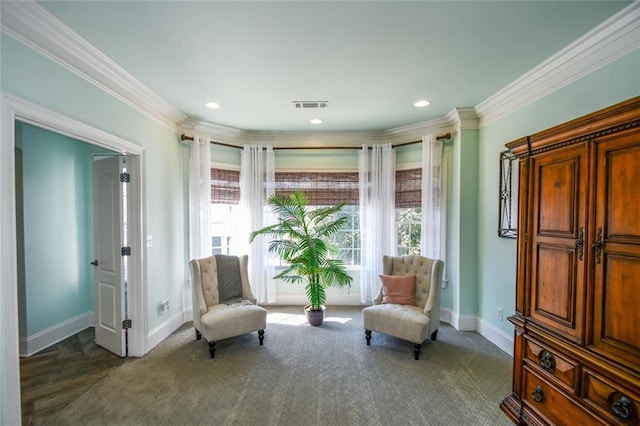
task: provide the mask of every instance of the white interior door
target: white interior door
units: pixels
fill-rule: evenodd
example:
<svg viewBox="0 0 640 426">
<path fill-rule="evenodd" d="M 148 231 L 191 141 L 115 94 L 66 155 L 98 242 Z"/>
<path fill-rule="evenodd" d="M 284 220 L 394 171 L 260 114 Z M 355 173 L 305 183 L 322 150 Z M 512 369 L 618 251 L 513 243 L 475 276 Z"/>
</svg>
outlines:
<svg viewBox="0 0 640 426">
<path fill-rule="evenodd" d="M 123 207 L 122 209 L 123 193 L 122 184 L 120 180 L 120 160 L 117 156 L 94 161 L 93 172 L 94 202 L 94 225 L 95 307 L 96 321 L 95 330 L 96 344 L 120 356 L 126 356 L 126 345 L 122 322 L 125 318 L 124 287 L 124 264 L 121 250 L 123 246 L 124 232 Z"/>
</svg>

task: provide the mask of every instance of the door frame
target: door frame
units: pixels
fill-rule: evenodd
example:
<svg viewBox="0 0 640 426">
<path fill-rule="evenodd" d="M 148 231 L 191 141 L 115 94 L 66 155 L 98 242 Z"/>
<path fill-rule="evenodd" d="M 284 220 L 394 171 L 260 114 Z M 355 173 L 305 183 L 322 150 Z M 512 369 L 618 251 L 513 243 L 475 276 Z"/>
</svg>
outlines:
<svg viewBox="0 0 640 426">
<path fill-rule="evenodd" d="M 133 326 L 128 332 L 129 340 L 129 356 L 141 357 L 148 351 L 148 334 L 146 258 L 145 227 L 146 210 L 144 201 L 145 187 L 144 181 L 145 149 L 141 146 L 71 118 L 6 93 L 1 93 L 2 110 L 0 120 L 0 318 L 0 339 L 3 349 L 0 353 L 0 402 L 4 412 L 0 422 L 6 424 L 21 424 L 20 387 L 17 280 L 15 172 L 15 122 L 20 121 L 94 145 L 106 148 L 131 156 L 129 162 L 132 184 L 129 188 L 133 213 L 129 223 L 132 237 L 130 241 L 131 251 L 128 290 L 128 307 Z"/>
</svg>

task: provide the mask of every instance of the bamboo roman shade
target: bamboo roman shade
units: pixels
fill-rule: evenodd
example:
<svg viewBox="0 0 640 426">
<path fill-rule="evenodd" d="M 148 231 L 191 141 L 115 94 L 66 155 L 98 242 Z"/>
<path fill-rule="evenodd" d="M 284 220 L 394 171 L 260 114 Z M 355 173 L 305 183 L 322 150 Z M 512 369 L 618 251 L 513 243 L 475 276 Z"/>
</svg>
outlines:
<svg viewBox="0 0 640 426">
<path fill-rule="evenodd" d="M 421 208 L 422 196 L 421 184 L 422 178 L 422 168 L 413 169 L 396 171 L 395 208 Z"/>
<path fill-rule="evenodd" d="M 359 201 L 359 178 L 357 172 L 342 172 L 338 173 L 316 172 L 275 172 L 275 192 L 279 194 L 287 195 L 291 193 L 295 190 L 300 190 L 306 195 L 309 205 L 318 206 L 329 206 L 344 202 L 350 205 L 358 205 Z"/>
<path fill-rule="evenodd" d="M 240 172 L 238 171 L 211 168 L 211 202 L 214 204 L 239 204 L 240 198 Z"/>
</svg>

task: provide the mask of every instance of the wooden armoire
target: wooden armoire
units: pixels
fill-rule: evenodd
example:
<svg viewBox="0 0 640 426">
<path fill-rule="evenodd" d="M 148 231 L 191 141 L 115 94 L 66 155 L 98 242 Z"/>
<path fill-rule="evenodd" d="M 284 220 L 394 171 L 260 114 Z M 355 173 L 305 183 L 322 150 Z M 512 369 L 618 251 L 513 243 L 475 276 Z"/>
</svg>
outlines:
<svg viewBox="0 0 640 426">
<path fill-rule="evenodd" d="M 508 319 L 515 325 L 513 381 L 513 392 L 501 402 L 501 409 L 517 424 L 597 425 L 602 424 L 639 425 L 640 399 L 640 96 L 506 145 L 519 160 L 519 197 L 516 293 L 516 313 Z"/>
</svg>

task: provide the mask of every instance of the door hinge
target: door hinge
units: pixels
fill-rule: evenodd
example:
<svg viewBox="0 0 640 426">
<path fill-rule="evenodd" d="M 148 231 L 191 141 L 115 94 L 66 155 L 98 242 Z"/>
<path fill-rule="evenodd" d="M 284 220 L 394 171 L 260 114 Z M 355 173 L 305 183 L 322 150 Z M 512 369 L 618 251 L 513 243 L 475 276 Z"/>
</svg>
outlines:
<svg viewBox="0 0 640 426">
<path fill-rule="evenodd" d="M 121 256 L 130 256 L 131 254 L 131 247 L 122 247 L 121 250 Z"/>
<path fill-rule="evenodd" d="M 124 172 L 120 174 L 120 182 L 125 183 L 129 183 L 130 181 L 130 173 Z"/>
<path fill-rule="evenodd" d="M 124 330 L 132 328 L 132 320 L 130 319 L 126 319 L 122 321 L 122 329 L 124 329 Z"/>
</svg>

